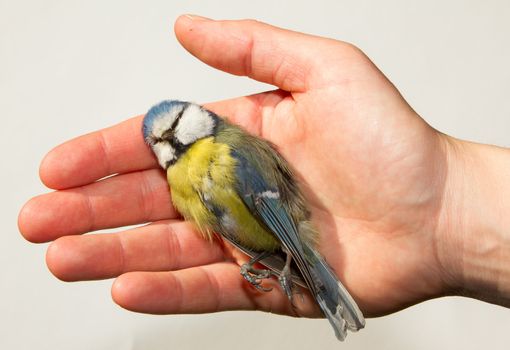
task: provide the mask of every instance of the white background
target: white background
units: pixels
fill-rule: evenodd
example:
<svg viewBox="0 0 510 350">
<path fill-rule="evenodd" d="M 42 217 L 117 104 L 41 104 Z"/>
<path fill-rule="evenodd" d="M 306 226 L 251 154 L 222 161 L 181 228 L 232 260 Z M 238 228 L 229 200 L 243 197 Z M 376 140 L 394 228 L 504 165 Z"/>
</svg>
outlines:
<svg viewBox="0 0 510 350">
<path fill-rule="evenodd" d="M 180 47 L 173 35 L 173 22 L 180 13 L 195 13 L 214 18 L 253 18 L 296 30 L 353 42 L 365 51 L 400 90 L 412 106 L 434 127 L 456 137 L 510 147 L 510 6 L 508 1 L 275 1 L 81 1 L 0 1 L 0 148 L 1 152 L 0 311 L 0 349 L 9 349 L 296 349 L 435 349 L 439 348 L 476 349 L 508 349 L 510 342 L 510 310 L 469 299 L 451 298 L 429 301 L 387 317 L 368 320 L 367 328 L 358 334 L 351 334 L 344 344 L 338 344 L 326 320 L 295 319 L 260 313 L 241 312 L 184 316 L 158 316 L 135 314 L 119 308 L 110 299 L 110 281 L 75 283 L 61 283 L 50 274 L 44 263 L 45 245 L 32 245 L 22 239 L 16 226 L 17 212 L 28 198 L 46 190 L 38 180 L 38 163 L 50 148 L 72 137 L 107 126 L 144 111 L 155 102 L 169 97 L 205 102 L 266 90 L 265 85 L 216 71 L 199 62 Z"/>
</svg>

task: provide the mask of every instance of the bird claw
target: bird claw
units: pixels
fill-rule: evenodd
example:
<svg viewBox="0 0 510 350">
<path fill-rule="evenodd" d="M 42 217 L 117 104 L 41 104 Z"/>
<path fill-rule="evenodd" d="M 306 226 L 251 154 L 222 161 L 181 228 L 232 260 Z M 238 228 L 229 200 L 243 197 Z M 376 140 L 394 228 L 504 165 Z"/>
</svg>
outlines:
<svg viewBox="0 0 510 350">
<path fill-rule="evenodd" d="M 272 273 L 270 270 L 264 269 L 255 269 L 250 263 L 246 263 L 241 266 L 240 273 L 243 277 L 246 280 L 254 287 L 261 291 L 268 292 L 273 289 L 269 287 L 265 287 L 261 285 L 263 279 L 271 278 Z"/>
</svg>

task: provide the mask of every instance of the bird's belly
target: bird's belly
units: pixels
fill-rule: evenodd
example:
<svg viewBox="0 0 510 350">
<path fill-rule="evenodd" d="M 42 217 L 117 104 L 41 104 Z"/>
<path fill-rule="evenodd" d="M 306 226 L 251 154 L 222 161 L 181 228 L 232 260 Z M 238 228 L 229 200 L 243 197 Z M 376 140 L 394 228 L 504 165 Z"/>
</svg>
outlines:
<svg viewBox="0 0 510 350">
<path fill-rule="evenodd" d="M 211 239 L 214 231 L 232 238 L 247 248 L 256 250 L 275 251 L 280 245 L 274 236 L 263 227 L 247 208 L 235 190 L 235 161 L 230 155 L 228 145 L 215 143 L 211 137 L 197 142 L 172 166 L 168 169 L 167 176 L 171 189 L 173 203 L 176 208 L 186 219 L 194 222 L 205 238 Z"/>
</svg>

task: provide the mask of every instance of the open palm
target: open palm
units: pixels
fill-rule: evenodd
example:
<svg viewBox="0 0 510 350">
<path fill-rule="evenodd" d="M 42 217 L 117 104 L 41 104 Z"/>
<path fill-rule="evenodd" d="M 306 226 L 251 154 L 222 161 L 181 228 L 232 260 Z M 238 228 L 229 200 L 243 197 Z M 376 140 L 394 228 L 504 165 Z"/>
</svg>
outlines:
<svg viewBox="0 0 510 350">
<path fill-rule="evenodd" d="M 394 87 L 362 52 L 345 43 L 283 30 L 253 21 L 213 21 L 183 16 L 176 22 L 176 33 L 183 46 L 205 63 L 234 74 L 246 76 L 278 86 L 278 90 L 211 104 L 207 107 L 274 143 L 294 168 L 312 209 L 313 220 L 321 233 L 320 249 L 367 315 L 385 314 L 444 293 L 445 287 L 436 254 L 436 226 L 441 209 L 446 167 L 442 136 L 425 123 L 408 105 Z M 41 178 L 47 186 L 58 191 L 34 198 L 21 211 L 19 220 L 20 230 L 28 240 L 39 242 L 55 240 L 48 249 L 47 264 L 58 278 L 71 281 L 117 277 L 112 290 L 114 301 L 131 310 L 154 313 L 191 313 L 238 309 L 258 309 L 313 317 L 320 314 L 311 302 L 300 303 L 294 311 L 274 280 L 267 282 L 275 287 L 272 293 L 260 293 L 247 284 L 239 274 L 239 264 L 246 257 L 221 242 L 210 243 L 200 239 L 190 223 L 183 222 L 172 207 L 166 179 L 141 136 L 141 117 L 136 117 L 118 125 L 69 141 L 50 152 L 41 165 Z M 149 222 L 153 224 L 118 233 L 79 236 L 94 230 Z"/>
</svg>

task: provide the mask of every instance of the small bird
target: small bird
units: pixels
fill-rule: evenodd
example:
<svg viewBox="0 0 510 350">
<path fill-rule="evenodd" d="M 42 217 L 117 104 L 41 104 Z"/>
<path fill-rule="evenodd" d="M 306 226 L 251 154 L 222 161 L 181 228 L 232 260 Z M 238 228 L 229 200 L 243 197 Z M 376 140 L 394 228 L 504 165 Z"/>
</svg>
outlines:
<svg viewBox="0 0 510 350">
<path fill-rule="evenodd" d="M 284 292 L 291 301 L 295 284 L 307 287 L 332 326 L 338 339 L 344 340 L 348 330 L 356 331 L 364 327 L 366 321 L 356 303 L 317 250 L 318 233 L 310 221 L 310 214 L 302 194 L 288 164 L 269 142 L 249 134 L 197 104 L 173 100 L 166 100 L 152 107 L 143 119 L 143 137 L 154 153 L 161 167 L 166 171 L 167 179 L 172 191 L 173 204 L 186 220 L 193 221 L 204 238 L 211 239 L 216 232 L 247 254 L 252 259 L 240 268 L 241 275 L 256 288 L 262 291 L 271 291 L 260 283 L 265 279 L 276 275 Z M 256 263 L 260 263 L 268 269 L 255 268 Z"/>
</svg>

